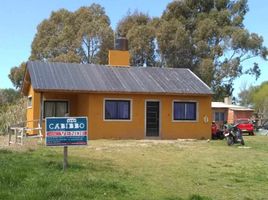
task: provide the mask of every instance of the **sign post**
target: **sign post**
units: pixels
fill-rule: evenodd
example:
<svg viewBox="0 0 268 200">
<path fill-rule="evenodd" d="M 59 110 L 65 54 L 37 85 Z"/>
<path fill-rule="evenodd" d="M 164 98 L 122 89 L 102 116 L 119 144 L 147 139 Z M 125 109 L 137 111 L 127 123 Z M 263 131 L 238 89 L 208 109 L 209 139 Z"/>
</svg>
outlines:
<svg viewBox="0 0 268 200">
<path fill-rule="evenodd" d="M 64 150 L 63 148 L 64 152 L 63 151 L 64 155 L 63 166 L 63 170 L 64 172 L 67 168 L 68 164 L 68 158 L 67 160 L 68 154 L 68 146 L 64 146 Z"/>
<path fill-rule="evenodd" d="M 67 168 L 68 164 L 68 146 L 76 146 L 87 145 L 88 137 L 88 122 L 87 117 L 50 117 L 46 118 L 46 146 L 63 146 L 63 168 L 64 172 Z"/>
</svg>

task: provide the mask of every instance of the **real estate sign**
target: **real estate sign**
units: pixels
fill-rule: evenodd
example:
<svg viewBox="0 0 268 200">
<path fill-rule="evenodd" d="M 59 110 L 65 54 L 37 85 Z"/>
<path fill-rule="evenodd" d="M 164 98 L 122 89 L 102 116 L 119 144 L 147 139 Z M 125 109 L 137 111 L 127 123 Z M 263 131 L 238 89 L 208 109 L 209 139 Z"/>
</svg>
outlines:
<svg viewBox="0 0 268 200">
<path fill-rule="evenodd" d="M 66 146 L 83 145 L 87 145 L 88 137 L 88 122 L 87 117 L 47 117 L 46 120 L 46 146 Z"/>
</svg>

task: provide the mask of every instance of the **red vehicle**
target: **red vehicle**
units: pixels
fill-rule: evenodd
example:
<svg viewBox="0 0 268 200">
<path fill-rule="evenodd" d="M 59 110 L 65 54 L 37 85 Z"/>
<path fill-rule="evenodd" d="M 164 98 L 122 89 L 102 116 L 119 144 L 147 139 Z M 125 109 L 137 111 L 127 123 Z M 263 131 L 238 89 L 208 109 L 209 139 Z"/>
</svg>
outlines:
<svg viewBox="0 0 268 200">
<path fill-rule="evenodd" d="M 217 139 L 217 134 L 218 130 L 217 126 L 215 122 L 212 122 L 211 129 L 212 139 Z"/>
<path fill-rule="evenodd" d="M 242 119 L 237 119 L 235 122 L 235 124 L 239 124 L 237 126 L 241 131 L 243 133 L 248 133 L 250 135 L 254 135 L 254 126 L 249 119 L 245 118 L 240 118 Z"/>
</svg>

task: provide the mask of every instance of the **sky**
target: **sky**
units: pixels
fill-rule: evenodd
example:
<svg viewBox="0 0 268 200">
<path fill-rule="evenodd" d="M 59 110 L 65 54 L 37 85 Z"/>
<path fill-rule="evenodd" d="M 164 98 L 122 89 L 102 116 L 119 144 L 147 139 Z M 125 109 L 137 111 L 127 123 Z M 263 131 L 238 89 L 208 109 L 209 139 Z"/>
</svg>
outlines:
<svg viewBox="0 0 268 200">
<path fill-rule="evenodd" d="M 31 52 L 31 44 L 37 30 L 37 26 L 45 19 L 49 18 L 51 12 L 64 8 L 70 11 L 74 11 L 83 6 L 88 6 L 93 3 L 97 3 L 104 7 L 106 12 L 110 19 L 112 28 L 114 29 L 121 18 L 122 19 L 126 15 L 128 11 L 134 12 L 133 11 L 138 10 L 146 13 L 153 17 L 158 16 L 159 18 L 166 7 L 166 5 L 173 0 L 94 0 L 96 1 L 88 0 L 0 0 L 0 88 L 13 88 L 12 84 L 8 77 L 11 68 L 15 66 L 19 66 L 22 62 L 27 61 Z M 268 30 L 267 26 L 268 18 L 268 0 L 248 0 L 249 9 L 244 22 L 245 28 L 251 31 L 263 36 L 265 46 L 268 46 Z M 246 67 L 250 66 L 252 63 L 257 62 L 260 64 L 262 74 L 257 81 L 252 76 L 244 75 L 235 81 L 234 88 L 234 97 L 240 92 L 240 90 L 251 85 L 259 85 L 264 81 L 268 81 L 268 62 L 258 59 L 252 59 L 248 62 L 242 64 Z"/>
</svg>

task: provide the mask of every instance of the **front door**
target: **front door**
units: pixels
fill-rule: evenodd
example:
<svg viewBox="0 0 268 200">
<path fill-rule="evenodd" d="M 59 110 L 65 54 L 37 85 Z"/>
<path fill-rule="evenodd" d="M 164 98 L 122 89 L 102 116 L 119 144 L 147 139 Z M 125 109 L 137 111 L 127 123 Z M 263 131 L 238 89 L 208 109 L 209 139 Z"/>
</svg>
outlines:
<svg viewBox="0 0 268 200">
<path fill-rule="evenodd" d="M 159 102 L 157 101 L 147 101 L 146 104 L 146 136 L 149 137 L 158 137 L 159 135 Z"/>
</svg>

